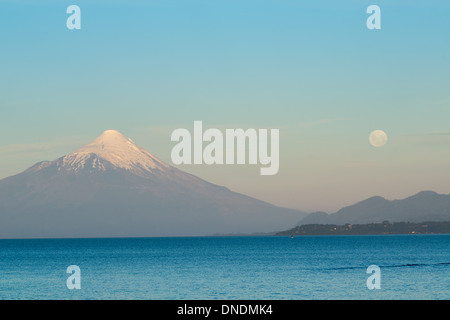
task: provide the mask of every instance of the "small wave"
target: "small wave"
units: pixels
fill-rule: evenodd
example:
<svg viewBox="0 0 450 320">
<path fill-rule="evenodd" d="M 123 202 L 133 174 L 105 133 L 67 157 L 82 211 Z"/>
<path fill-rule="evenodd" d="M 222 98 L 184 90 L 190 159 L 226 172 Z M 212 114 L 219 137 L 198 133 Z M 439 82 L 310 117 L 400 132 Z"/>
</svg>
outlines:
<svg viewBox="0 0 450 320">
<path fill-rule="evenodd" d="M 351 266 L 349 267 L 341 267 L 327 268 L 324 270 L 344 270 L 361 269 L 365 269 L 368 267 L 356 266 Z"/>
<path fill-rule="evenodd" d="M 446 262 L 444 263 L 411 263 L 396 265 L 392 265 L 380 266 L 380 268 L 393 268 L 410 267 L 426 267 L 431 266 L 446 265 L 450 265 L 450 263 Z"/>
<path fill-rule="evenodd" d="M 381 265 L 378 267 L 383 268 L 390 268 L 419 267 L 439 266 L 446 265 L 450 265 L 450 262 L 443 262 L 441 263 L 413 263 L 401 264 L 385 265 Z M 344 270 L 361 269 L 365 269 L 368 267 L 362 266 L 350 266 L 348 267 L 342 267 L 328 268 L 325 270 Z"/>
</svg>

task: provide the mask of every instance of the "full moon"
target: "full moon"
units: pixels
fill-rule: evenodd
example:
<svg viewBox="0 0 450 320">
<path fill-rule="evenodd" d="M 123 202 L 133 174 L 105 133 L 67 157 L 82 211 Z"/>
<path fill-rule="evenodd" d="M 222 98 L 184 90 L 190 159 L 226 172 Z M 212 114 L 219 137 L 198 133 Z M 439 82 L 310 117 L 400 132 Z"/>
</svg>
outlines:
<svg viewBox="0 0 450 320">
<path fill-rule="evenodd" d="M 369 141 L 372 146 L 376 147 L 380 147 L 386 144 L 387 140 L 387 136 L 385 132 L 381 130 L 375 130 L 370 134 L 369 139 Z"/>
</svg>

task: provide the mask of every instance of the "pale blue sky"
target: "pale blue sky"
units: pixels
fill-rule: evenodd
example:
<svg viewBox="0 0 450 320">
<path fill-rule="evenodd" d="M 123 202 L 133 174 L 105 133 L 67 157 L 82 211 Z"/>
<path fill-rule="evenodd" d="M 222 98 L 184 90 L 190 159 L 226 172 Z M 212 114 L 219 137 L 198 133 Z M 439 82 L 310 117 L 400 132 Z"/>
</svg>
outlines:
<svg viewBox="0 0 450 320">
<path fill-rule="evenodd" d="M 255 1 L 38 1 L 0 1 L 0 178 L 18 173 L 40 160 L 53 160 L 92 140 L 106 129 L 117 129 L 160 158 L 170 163 L 170 133 L 181 126 L 192 130 L 193 120 L 202 120 L 205 127 L 280 128 L 281 142 L 280 174 L 270 177 L 259 177 L 259 166 L 185 166 L 181 168 L 207 180 L 273 203 L 306 210 L 332 210 L 373 195 L 398 198 L 426 189 L 450 193 L 450 1 L 315 1 L 261 0 Z M 82 14 L 82 30 L 69 31 L 66 27 L 66 7 L 74 3 L 80 6 Z M 373 3 L 379 5 L 382 13 L 382 29 L 371 31 L 366 28 L 366 8 Z M 375 149 L 368 144 L 368 134 L 376 128 L 387 132 L 389 139 L 385 147 Z"/>
</svg>

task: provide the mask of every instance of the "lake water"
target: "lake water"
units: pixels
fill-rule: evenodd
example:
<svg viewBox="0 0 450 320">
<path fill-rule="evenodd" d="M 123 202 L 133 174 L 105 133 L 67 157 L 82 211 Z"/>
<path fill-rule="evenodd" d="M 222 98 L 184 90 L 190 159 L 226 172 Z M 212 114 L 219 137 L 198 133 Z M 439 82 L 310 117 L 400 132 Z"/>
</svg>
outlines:
<svg viewBox="0 0 450 320">
<path fill-rule="evenodd" d="M 0 240 L 0 299 L 215 299 L 440 299 L 450 299 L 450 235 L 372 235 L 368 236 L 313 236 L 283 237 L 215 237 L 159 238 L 79 239 Z M 80 268 L 81 289 L 68 290 L 66 283 L 69 275 L 66 271 L 69 265 L 76 265 Z M 380 269 L 381 288 L 369 290 L 366 283 L 369 276 L 366 272 L 369 265 L 377 265 Z"/>
</svg>

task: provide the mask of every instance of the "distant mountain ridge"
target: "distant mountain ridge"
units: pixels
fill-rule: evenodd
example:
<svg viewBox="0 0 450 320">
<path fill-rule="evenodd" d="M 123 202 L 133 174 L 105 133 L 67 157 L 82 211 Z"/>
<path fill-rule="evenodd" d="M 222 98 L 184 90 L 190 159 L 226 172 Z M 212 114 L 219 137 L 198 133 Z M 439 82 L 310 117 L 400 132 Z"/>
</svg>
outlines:
<svg viewBox="0 0 450 320">
<path fill-rule="evenodd" d="M 441 194 L 431 191 L 422 191 L 412 196 L 399 200 L 388 200 L 379 196 L 372 197 L 350 206 L 345 207 L 334 213 L 330 214 L 323 212 L 315 212 L 308 215 L 300 221 L 299 225 L 312 224 L 335 224 L 340 225 L 348 223 L 353 224 L 378 223 L 385 221 L 396 222 L 412 222 L 435 221 L 450 221 L 450 195 Z"/>
<path fill-rule="evenodd" d="M 108 130 L 90 143 L 67 155 L 53 161 L 42 161 L 19 174 L 0 180 L 0 238 L 36 238 L 119 237 L 184 236 L 194 236 L 218 233 L 261 233 L 285 229 L 298 222 L 306 214 L 296 210 L 283 208 L 231 191 L 227 188 L 210 183 L 167 164 L 135 144 L 132 140 L 115 130 Z"/>
</svg>

